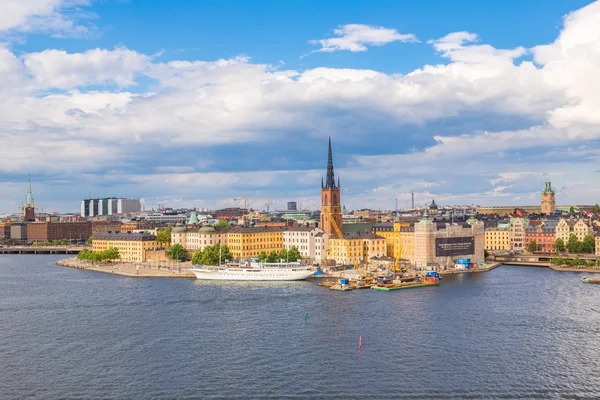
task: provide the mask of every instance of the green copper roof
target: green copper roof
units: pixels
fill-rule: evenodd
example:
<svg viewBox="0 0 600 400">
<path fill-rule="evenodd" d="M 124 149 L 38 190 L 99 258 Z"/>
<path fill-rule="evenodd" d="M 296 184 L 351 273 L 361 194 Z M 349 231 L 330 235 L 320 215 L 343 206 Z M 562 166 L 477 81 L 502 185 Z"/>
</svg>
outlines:
<svg viewBox="0 0 600 400">
<path fill-rule="evenodd" d="M 195 210 L 192 210 L 190 216 L 189 220 L 187 223 L 187 225 L 195 225 L 199 224 L 199 221 Z"/>
<path fill-rule="evenodd" d="M 29 176 L 29 186 L 27 195 L 26 200 L 26 204 L 27 206 L 31 206 L 34 205 L 34 199 L 31 188 L 31 184 L 30 175 Z"/>
<path fill-rule="evenodd" d="M 432 222 L 429 218 L 429 214 L 426 210 L 423 215 L 423 219 L 417 223 L 420 225 L 425 225 L 432 224 Z"/>
</svg>

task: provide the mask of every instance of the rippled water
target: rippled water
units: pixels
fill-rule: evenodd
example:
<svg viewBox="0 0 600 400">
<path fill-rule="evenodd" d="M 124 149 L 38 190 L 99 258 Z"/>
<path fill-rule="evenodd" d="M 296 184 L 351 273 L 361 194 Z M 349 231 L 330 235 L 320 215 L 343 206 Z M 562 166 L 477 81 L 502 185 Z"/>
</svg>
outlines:
<svg viewBox="0 0 600 400">
<path fill-rule="evenodd" d="M 600 398 L 600 285 L 581 284 L 581 274 L 522 267 L 504 267 L 482 274 L 445 278 L 440 287 L 383 293 L 369 290 L 336 293 L 309 282 L 287 283 L 205 283 L 189 279 L 134 279 L 54 266 L 57 256 L 0 255 L 0 399 L 95 398 L 250 398 L 377 399 L 582 398 Z M 362 352 L 357 348 L 360 335 L 364 343 Z"/>
</svg>

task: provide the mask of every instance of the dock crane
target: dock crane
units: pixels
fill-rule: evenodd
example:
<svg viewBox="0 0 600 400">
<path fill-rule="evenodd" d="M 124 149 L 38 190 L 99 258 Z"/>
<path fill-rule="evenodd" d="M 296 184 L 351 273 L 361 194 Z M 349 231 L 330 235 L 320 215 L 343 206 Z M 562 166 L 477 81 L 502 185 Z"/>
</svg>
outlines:
<svg viewBox="0 0 600 400">
<path fill-rule="evenodd" d="M 351 259 L 352 264 L 356 271 L 358 272 L 362 279 L 367 279 L 368 265 L 368 255 L 367 260 L 365 264 L 365 270 L 363 270 L 359 263 L 354 262 L 354 259 L 350 258 L 351 256 L 350 246 L 347 241 L 349 240 L 344 237 L 343 233 L 336 223 L 334 218 L 332 218 L 330 213 L 326 214 L 329 218 L 335 231 L 339 238 L 344 244 L 346 251 L 347 256 Z"/>
</svg>

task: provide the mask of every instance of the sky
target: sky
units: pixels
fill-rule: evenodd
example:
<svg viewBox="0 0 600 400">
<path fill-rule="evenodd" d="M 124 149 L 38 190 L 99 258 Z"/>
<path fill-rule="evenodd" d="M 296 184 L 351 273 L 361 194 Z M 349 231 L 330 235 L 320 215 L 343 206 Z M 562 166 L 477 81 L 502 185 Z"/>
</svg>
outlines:
<svg viewBox="0 0 600 400">
<path fill-rule="evenodd" d="M 551 179 L 559 205 L 600 203 L 600 70 L 600 2 L 572 0 L 499 2 L 423 0 L 328 1 L 306 0 L 274 1 L 0 0 L 0 185 L 0 213 L 16 213 L 26 194 L 29 173 L 37 207 L 49 212 L 78 212 L 81 200 L 88 197 L 142 197 L 147 210 L 158 206 L 218 208 L 243 205 L 232 198 L 248 197 L 252 208 L 284 208 L 287 201 L 296 201 L 304 208 L 319 208 L 320 184 L 326 168 L 328 135 L 332 137 L 335 172 L 341 177 L 342 203 L 349 209 L 371 208 L 390 209 L 409 206 L 412 192 L 418 205 L 429 204 L 433 198 L 440 205 L 538 205 L 545 180 Z"/>
</svg>

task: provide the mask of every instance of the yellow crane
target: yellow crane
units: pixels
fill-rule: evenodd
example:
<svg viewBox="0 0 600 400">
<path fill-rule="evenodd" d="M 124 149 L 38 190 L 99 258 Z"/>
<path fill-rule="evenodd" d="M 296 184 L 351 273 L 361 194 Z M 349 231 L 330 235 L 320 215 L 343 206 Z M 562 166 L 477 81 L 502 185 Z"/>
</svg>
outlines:
<svg viewBox="0 0 600 400">
<path fill-rule="evenodd" d="M 250 199 L 244 197 L 242 198 L 233 198 L 234 201 L 243 201 L 244 207 L 244 209 L 248 210 L 248 204 Z"/>
<path fill-rule="evenodd" d="M 334 218 L 331 217 L 331 214 L 327 214 L 333 226 L 335 231 L 339 238 L 344 244 L 346 250 L 346 254 L 351 261 L 355 269 L 363 279 L 367 278 L 368 265 L 368 260 L 365 266 L 367 269 L 363 270 L 359 263 L 354 262 L 354 258 L 351 258 L 350 253 L 351 255 L 350 246 L 347 239 L 344 236 L 341 230 L 336 223 Z"/>
<path fill-rule="evenodd" d="M 399 271 L 398 264 L 399 261 L 401 257 L 403 248 L 401 244 L 398 244 L 398 249 L 397 256 L 394 263 L 393 270 L 395 271 Z"/>
</svg>

